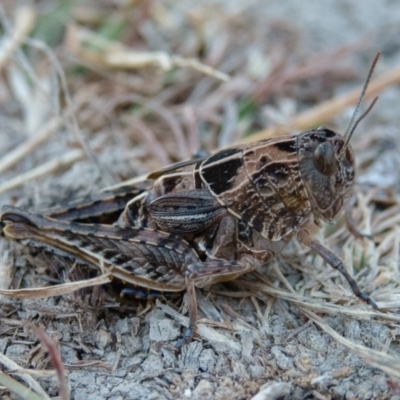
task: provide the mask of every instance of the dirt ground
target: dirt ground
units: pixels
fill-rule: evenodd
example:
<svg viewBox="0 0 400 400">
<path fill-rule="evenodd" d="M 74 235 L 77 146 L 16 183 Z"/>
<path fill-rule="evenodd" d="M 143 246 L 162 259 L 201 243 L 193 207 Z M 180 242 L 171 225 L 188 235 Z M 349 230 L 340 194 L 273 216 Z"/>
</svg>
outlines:
<svg viewBox="0 0 400 400">
<path fill-rule="evenodd" d="M 188 325 L 186 298 L 146 300 L 121 305 L 101 285 L 43 299 L 0 297 L 0 398 L 51 398 L 94 399 L 400 399 L 400 253 L 400 112 L 400 2 L 388 0 L 342 1 L 337 0 L 281 1 L 171 1 L 37 1 L 33 7 L 9 0 L 0 3 L 1 40 L 0 45 L 0 206 L 10 204 L 35 211 L 73 200 L 189 157 L 199 150 L 211 151 L 230 145 L 326 125 L 344 133 L 354 112 L 347 94 L 363 85 L 376 51 L 382 51 L 370 88 L 380 93 L 378 103 L 358 127 L 351 141 L 357 160 L 357 182 L 352 214 L 360 231 L 373 235 L 372 239 L 355 238 L 346 227 L 343 213 L 334 225 L 324 224 L 314 232 L 317 238 L 342 259 L 362 289 L 378 303 L 377 311 L 355 298 L 342 276 L 294 239 L 281 255 L 253 274 L 197 292 L 200 321 L 194 340 L 177 351 L 175 345 Z M 63 257 L 1 239 L 0 289 L 39 288 L 92 278 L 96 271 Z M 18 381 L 34 391 L 17 395 Z"/>
</svg>

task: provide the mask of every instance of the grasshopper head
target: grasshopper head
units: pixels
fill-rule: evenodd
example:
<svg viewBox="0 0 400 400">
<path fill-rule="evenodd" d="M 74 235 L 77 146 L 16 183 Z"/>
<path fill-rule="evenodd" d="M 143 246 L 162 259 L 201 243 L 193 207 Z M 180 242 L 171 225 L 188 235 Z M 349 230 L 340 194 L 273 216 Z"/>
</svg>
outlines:
<svg viewBox="0 0 400 400">
<path fill-rule="evenodd" d="M 350 145 L 346 144 L 343 136 L 335 132 L 325 128 L 318 129 L 305 132 L 298 136 L 299 162 L 302 179 L 307 191 L 315 217 L 330 220 L 336 216 L 342 208 L 346 199 L 352 195 L 355 175 L 354 154 Z"/>
<path fill-rule="evenodd" d="M 377 96 L 372 102 L 365 112 L 357 119 L 357 114 L 364 98 L 373 72 L 380 55 L 378 52 L 374 59 L 363 87 L 356 107 L 346 132 L 344 136 L 323 127 L 300 134 L 298 138 L 298 153 L 301 175 L 304 182 L 315 218 L 329 220 L 336 216 L 342 208 L 346 199 L 351 196 L 353 190 L 355 173 L 354 154 L 350 144 L 350 140 L 358 124 L 369 112 L 377 101 Z"/>
</svg>

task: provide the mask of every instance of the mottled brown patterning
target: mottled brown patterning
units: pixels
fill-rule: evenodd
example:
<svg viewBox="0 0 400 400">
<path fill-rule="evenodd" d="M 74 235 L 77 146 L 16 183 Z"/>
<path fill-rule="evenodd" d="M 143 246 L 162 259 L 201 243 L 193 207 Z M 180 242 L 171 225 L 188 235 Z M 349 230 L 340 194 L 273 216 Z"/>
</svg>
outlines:
<svg viewBox="0 0 400 400">
<path fill-rule="evenodd" d="M 61 253 L 101 268 L 113 276 L 122 295 L 130 294 L 142 297 L 144 292 L 136 287 L 144 288 L 153 297 L 156 292 L 171 293 L 187 290 L 189 302 L 189 327 L 184 336 L 184 341 L 190 340 L 196 327 L 197 311 L 195 288 L 233 279 L 260 266 L 279 253 L 294 235 L 304 244 L 314 250 L 330 265 L 342 273 L 356 296 L 376 308 L 374 301 L 361 291 L 338 257 L 310 236 L 309 227 L 321 220 L 329 221 L 341 211 L 346 200 L 351 196 L 354 185 L 354 154 L 348 142 L 362 115 L 355 123 L 352 119 L 347 133 L 343 136 L 323 127 L 289 137 L 280 137 L 221 150 L 210 156 L 181 162 L 152 173 L 134 186 L 125 186 L 110 192 L 100 193 L 92 198 L 40 213 L 31 213 L 12 206 L 3 207 L 0 219 L 7 238 Z M 360 104 L 377 60 L 376 56 L 360 99 Z"/>
</svg>

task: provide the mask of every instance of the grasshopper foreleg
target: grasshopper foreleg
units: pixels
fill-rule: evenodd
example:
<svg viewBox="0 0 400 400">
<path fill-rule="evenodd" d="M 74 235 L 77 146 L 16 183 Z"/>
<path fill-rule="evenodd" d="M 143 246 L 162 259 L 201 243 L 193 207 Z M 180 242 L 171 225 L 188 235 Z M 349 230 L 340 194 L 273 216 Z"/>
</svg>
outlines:
<svg viewBox="0 0 400 400">
<path fill-rule="evenodd" d="M 332 251 L 322 245 L 317 241 L 311 238 L 307 231 L 301 230 L 298 235 L 300 241 L 304 244 L 312 249 L 327 263 L 333 268 L 337 270 L 342 274 L 349 284 L 351 289 L 355 296 L 356 296 L 376 309 L 378 308 L 375 302 L 367 295 L 361 291 L 358 285 L 354 279 L 349 273 L 344 266 L 340 258 L 335 255 Z"/>
</svg>

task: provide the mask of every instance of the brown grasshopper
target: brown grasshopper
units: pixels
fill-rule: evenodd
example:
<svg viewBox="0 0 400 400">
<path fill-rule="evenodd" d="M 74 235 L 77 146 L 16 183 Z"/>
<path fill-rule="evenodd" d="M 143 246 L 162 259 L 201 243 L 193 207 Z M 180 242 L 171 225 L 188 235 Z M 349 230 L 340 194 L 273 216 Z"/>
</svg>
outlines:
<svg viewBox="0 0 400 400">
<path fill-rule="evenodd" d="M 37 214 L 31 213 L 12 206 L 4 206 L 0 218 L 5 236 L 28 245 L 41 246 L 93 265 L 101 265 L 112 275 L 123 296 L 142 296 L 144 288 L 151 295 L 187 291 L 189 302 L 189 327 L 184 336 L 185 341 L 191 340 L 196 326 L 197 310 L 195 287 L 202 288 L 218 282 L 232 280 L 263 265 L 282 250 L 293 236 L 315 251 L 331 266 L 342 273 L 356 296 L 377 309 L 375 302 L 361 291 L 338 257 L 311 237 L 308 228 L 323 219 L 329 221 L 340 212 L 353 191 L 355 170 L 353 151 L 349 143 L 356 126 L 372 107 L 376 99 L 362 116 L 355 121 L 355 116 L 365 94 L 369 81 L 378 58 L 378 53 L 373 63 L 348 130 L 344 136 L 323 127 L 307 131 L 295 136 L 274 138 L 222 150 L 210 156 L 181 162 L 150 174 L 141 182 L 133 187 L 128 186 L 85 200 Z M 103 218 L 105 213 L 110 217 L 106 224 L 88 223 L 88 220 Z"/>
</svg>

